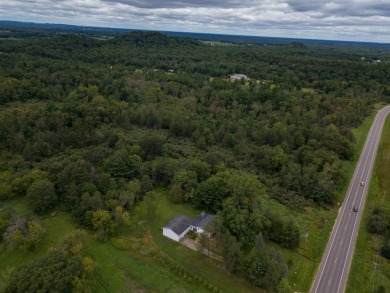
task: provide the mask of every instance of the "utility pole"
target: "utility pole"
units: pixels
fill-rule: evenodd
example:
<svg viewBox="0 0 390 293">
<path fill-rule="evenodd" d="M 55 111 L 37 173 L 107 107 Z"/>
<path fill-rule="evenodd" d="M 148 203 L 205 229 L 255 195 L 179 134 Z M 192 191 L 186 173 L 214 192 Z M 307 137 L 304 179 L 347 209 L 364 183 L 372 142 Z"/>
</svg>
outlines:
<svg viewBox="0 0 390 293">
<path fill-rule="evenodd" d="M 208 258 L 210 258 L 210 233 L 208 233 Z"/>
<path fill-rule="evenodd" d="M 373 270 L 372 274 L 370 278 L 370 282 L 371 282 L 374 275 L 376 271 L 376 269 L 379 264 L 375 262 L 373 262 L 374 267 Z"/>
<path fill-rule="evenodd" d="M 304 247 L 306 251 L 307 239 L 309 234 L 307 231 L 304 237 L 305 237 L 305 247 Z"/>
<path fill-rule="evenodd" d="M 376 272 L 377 266 L 381 265 L 373 261 L 373 265 L 374 265 L 373 271 L 370 279 L 370 282 L 372 282 L 372 288 L 371 292 L 374 292 L 375 286 L 375 278 L 373 283 L 372 280 Z"/>
</svg>

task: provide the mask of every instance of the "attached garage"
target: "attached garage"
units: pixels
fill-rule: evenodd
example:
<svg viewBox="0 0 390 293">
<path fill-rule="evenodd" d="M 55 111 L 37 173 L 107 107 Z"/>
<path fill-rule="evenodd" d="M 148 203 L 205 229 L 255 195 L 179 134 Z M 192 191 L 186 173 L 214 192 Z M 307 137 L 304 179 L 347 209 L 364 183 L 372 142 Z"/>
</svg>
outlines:
<svg viewBox="0 0 390 293">
<path fill-rule="evenodd" d="M 214 220 L 216 216 L 215 215 L 211 215 L 204 212 L 202 212 L 196 219 L 192 221 L 190 228 L 193 231 L 197 233 L 203 233 L 206 226 L 211 225 L 211 224 Z"/>
<path fill-rule="evenodd" d="M 163 235 L 175 241 L 179 242 L 187 233 L 189 231 L 192 220 L 183 215 L 179 215 L 174 218 L 167 224 L 163 227 Z"/>
</svg>

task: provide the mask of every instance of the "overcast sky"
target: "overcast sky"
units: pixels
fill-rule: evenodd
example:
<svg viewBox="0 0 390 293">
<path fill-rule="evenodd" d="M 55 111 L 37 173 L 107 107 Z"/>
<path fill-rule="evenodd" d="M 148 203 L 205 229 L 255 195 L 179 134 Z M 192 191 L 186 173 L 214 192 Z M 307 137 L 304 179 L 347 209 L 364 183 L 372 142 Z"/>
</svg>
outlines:
<svg viewBox="0 0 390 293">
<path fill-rule="evenodd" d="M 192 32 L 234 34 L 262 36 L 361 41 L 369 41 L 390 43 L 390 0 L 334 0 L 334 2 L 321 0 L 171 0 L 0 0 L 0 19 L 7 20 L 55 23 L 137 29 L 179 31 Z"/>
</svg>

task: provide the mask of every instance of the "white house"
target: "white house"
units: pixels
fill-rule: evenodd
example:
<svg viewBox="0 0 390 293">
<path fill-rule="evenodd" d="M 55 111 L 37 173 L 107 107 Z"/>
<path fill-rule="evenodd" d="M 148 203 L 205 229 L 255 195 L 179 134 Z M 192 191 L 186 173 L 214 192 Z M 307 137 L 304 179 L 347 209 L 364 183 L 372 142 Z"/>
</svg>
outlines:
<svg viewBox="0 0 390 293">
<path fill-rule="evenodd" d="M 244 74 L 240 74 L 236 73 L 237 74 L 233 74 L 228 77 L 232 80 L 239 80 L 243 79 L 245 80 L 249 80 L 248 76 Z"/>
<path fill-rule="evenodd" d="M 181 240 L 187 233 L 189 231 L 192 220 L 182 215 L 178 215 L 163 227 L 163 235 L 177 242 Z"/>
<path fill-rule="evenodd" d="M 204 212 L 202 212 L 197 218 L 193 220 L 190 226 L 190 230 L 191 230 L 197 233 L 203 233 L 204 231 L 204 227 L 211 223 L 214 219 L 216 217 L 215 215 L 211 215 Z"/>
</svg>

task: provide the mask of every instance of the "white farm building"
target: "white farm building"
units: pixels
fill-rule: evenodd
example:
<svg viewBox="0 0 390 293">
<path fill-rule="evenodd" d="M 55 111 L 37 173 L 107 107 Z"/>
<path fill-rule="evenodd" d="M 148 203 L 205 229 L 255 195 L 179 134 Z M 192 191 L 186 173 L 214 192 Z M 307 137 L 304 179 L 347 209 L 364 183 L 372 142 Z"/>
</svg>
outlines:
<svg viewBox="0 0 390 293">
<path fill-rule="evenodd" d="M 186 235 L 190 228 L 192 221 L 191 219 L 187 217 L 182 215 L 178 215 L 163 227 L 163 235 L 173 240 L 178 242 L 179 241 Z"/>
</svg>

